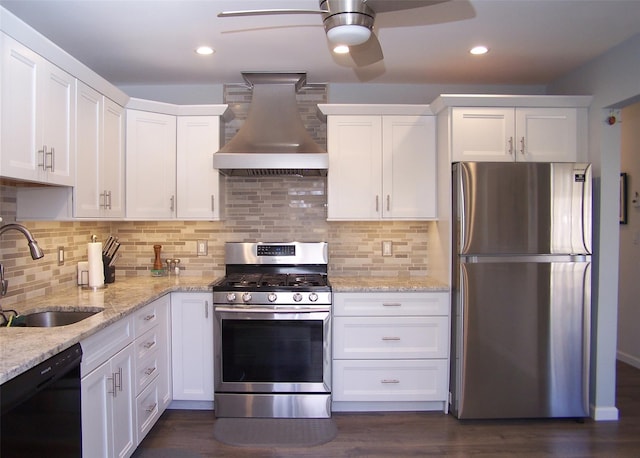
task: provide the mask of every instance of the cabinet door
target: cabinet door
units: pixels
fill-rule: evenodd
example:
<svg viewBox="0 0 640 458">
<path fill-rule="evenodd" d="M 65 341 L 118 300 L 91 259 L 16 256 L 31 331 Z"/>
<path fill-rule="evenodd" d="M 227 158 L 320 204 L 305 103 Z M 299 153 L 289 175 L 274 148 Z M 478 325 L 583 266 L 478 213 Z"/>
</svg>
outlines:
<svg viewBox="0 0 640 458">
<path fill-rule="evenodd" d="M 37 76 L 43 61 L 38 55 L 7 36 L 3 35 L 2 66 L 1 105 L 1 134 L 0 174 L 5 177 L 35 181 L 38 181 L 38 152 L 42 146 L 36 132 L 37 95 L 36 91 L 38 83 Z"/>
<path fill-rule="evenodd" d="M 177 216 L 181 219 L 203 219 L 214 220 L 219 219 L 221 206 L 219 188 L 219 171 L 213 168 L 212 156 L 220 147 L 219 116 L 180 116 L 177 120 Z"/>
<path fill-rule="evenodd" d="M 42 66 L 41 79 L 41 100 L 40 104 L 42 128 L 42 145 L 46 147 L 44 162 L 47 183 L 71 186 L 75 185 L 75 110 L 76 80 L 72 76 L 50 63 L 45 61 Z"/>
<path fill-rule="evenodd" d="M 100 193 L 104 193 L 103 202 L 103 215 L 110 218 L 123 217 L 125 213 L 125 200 L 124 191 L 125 169 L 124 163 L 125 157 L 125 109 L 108 98 L 104 98 L 103 119 L 103 142 L 102 155 L 100 164 L 102 184 Z"/>
<path fill-rule="evenodd" d="M 115 382 L 115 394 L 112 399 L 113 405 L 113 438 L 114 456 L 121 457 L 129 456 L 134 450 L 136 445 L 135 426 L 134 418 L 135 406 L 134 402 L 135 396 L 134 371 L 134 353 L 133 346 L 129 345 L 117 354 L 111 360 L 111 368 Z"/>
<path fill-rule="evenodd" d="M 435 118 L 431 116 L 384 116 L 382 142 L 383 173 L 382 212 L 383 218 L 396 219 L 408 219 L 433 218 L 437 217 L 436 206 L 436 155 L 435 132 Z"/>
<path fill-rule="evenodd" d="M 577 145 L 578 130 L 576 109 L 568 108 L 517 108 L 516 113 L 516 159 L 531 162 L 575 162 L 578 156 Z"/>
<path fill-rule="evenodd" d="M 212 401 L 214 393 L 213 386 L 213 312 L 210 294 L 188 293 L 173 293 L 171 299 L 173 400 Z"/>
<path fill-rule="evenodd" d="M 113 375 L 109 360 L 81 379 L 82 444 L 83 450 L 83 456 L 110 458 L 113 454 L 112 429 L 113 407 L 112 399 L 113 395 Z"/>
<path fill-rule="evenodd" d="M 502 161 L 509 162 L 514 160 L 515 144 L 514 134 L 515 130 L 515 116 L 513 108 L 452 108 L 452 124 L 451 128 L 452 136 L 452 162 L 463 161 Z"/>
<path fill-rule="evenodd" d="M 96 91 L 82 83 L 78 81 L 77 92 L 77 110 L 76 162 L 77 170 L 74 205 L 75 205 L 75 217 L 99 217 L 101 213 L 101 194 L 102 185 L 100 179 L 100 160 L 102 152 L 102 143 L 101 139 L 103 118 L 103 96 Z"/>
<path fill-rule="evenodd" d="M 383 202 L 382 191 L 382 118 L 378 116 L 329 116 L 328 121 L 328 149 L 329 153 L 328 196 L 328 220 L 380 220 Z"/>
<path fill-rule="evenodd" d="M 169 219 L 175 217 L 176 175 L 176 116 L 132 110 L 127 110 L 126 148 L 126 206 L 127 216 L 131 218 Z"/>
</svg>

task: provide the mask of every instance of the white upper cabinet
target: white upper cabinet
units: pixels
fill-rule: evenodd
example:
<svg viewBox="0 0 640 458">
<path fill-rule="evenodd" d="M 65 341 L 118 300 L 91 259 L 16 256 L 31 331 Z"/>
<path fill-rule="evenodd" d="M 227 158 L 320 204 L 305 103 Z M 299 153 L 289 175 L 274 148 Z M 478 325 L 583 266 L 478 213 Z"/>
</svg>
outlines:
<svg viewBox="0 0 640 458">
<path fill-rule="evenodd" d="M 413 115 L 333 115 L 329 112 L 328 121 L 328 143 L 329 161 L 328 184 L 328 220 L 412 220 L 431 219 L 436 217 L 436 169 L 435 120 L 433 116 Z M 331 111 L 330 105 L 322 108 Z"/>
<path fill-rule="evenodd" d="M 383 218 L 400 219 L 427 219 L 436 217 L 436 163 L 435 120 L 434 116 L 383 116 L 383 163 L 382 168 L 383 174 L 382 189 L 383 205 L 382 209 Z"/>
<path fill-rule="evenodd" d="M 178 116 L 177 124 L 177 218 L 182 219 L 207 219 L 216 220 L 220 218 L 223 203 L 219 190 L 219 171 L 213 168 L 213 163 L 212 155 L 220 148 L 220 116 Z"/>
<path fill-rule="evenodd" d="M 8 36 L 3 35 L 2 56 L 2 141 L 0 171 L 2 176 L 30 181 L 70 186 L 74 185 L 75 175 L 75 105 L 76 79 Z"/>
<path fill-rule="evenodd" d="M 382 150 L 382 118 L 378 116 L 329 116 L 327 123 L 329 161 L 328 184 L 328 220 L 378 220 L 380 216 L 382 172 L 381 154 Z"/>
<path fill-rule="evenodd" d="M 516 161 L 543 162 L 588 162 L 587 144 L 588 134 L 588 111 L 592 96 L 491 95 L 471 94 L 443 94 L 434 100 L 430 105 L 437 118 L 438 187 L 440 221 L 450 220 L 451 162 L 467 161 L 510 162 Z M 442 234 L 448 238 L 446 229 Z"/>
<path fill-rule="evenodd" d="M 78 81 L 77 102 L 77 144 L 76 163 L 77 171 L 74 204 L 74 216 L 81 218 L 85 217 L 96 218 L 115 218 L 124 216 L 124 109 L 101 94 Z"/>
<path fill-rule="evenodd" d="M 127 110 L 126 159 L 126 213 L 128 218 L 157 219 L 166 219 L 175 218 L 176 212 L 176 117 L 172 115 L 135 110 Z"/>
<path fill-rule="evenodd" d="M 538 162 L 571 162 L 579 160 L 580 154 L 578 148 L 580 131 L 578 120 L 578 109 L 574 108 L 534 107 L 530 108 L 484 107 L 454 107 L 452 111 L 451 126 L 452 162 L 463 161 L 496 161 L 511 162 L 515 161 Z"/>
</svg>

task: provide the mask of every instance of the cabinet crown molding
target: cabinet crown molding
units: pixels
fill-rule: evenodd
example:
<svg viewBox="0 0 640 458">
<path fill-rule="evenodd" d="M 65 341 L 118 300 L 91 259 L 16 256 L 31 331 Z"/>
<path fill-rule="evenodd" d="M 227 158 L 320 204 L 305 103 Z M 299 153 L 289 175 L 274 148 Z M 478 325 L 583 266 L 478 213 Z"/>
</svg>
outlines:
<svg viewBox="0 0 640 458">
<path fill-rule="evenodd" d="M 538 107 L 543 108 L 586 108 L 590 106 L 593 97 L 589 95 L 580 95 L 576 96 L 566 95 L 503 95 L 481 94 L 442 94 L 429 105 L 435 114 L 449 107 L 529 107 L 534 108 Z"/>
<path fill-rule="evenodd" d="M 429 105 L 397 104 L 318 104 L 319 111 L 324 115 L 423 115 L 428 116 L 434 114 Z"/>
</svg>

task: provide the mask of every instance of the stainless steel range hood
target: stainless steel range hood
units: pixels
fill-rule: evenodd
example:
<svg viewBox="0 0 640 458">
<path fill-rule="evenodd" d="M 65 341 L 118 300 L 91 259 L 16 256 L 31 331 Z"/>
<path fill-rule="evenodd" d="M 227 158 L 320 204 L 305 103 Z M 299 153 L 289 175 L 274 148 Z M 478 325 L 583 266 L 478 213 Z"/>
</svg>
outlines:
<svg viewBox="0 0 640 458">
<path fill-rule="evenodd" d="M 247 119 L 233 138 L 213 155 L 213 166 L 227 176 L 274 176 L 285 175 L 308 176 L 326 176 L 328 165 L 328 153 L 313 140 L 303 124 L 297 105 L 296 93 L 306 82 L 306 73 L 242 73 L 244 79 L 252 88 L 252 99 Z"/>
</svg>

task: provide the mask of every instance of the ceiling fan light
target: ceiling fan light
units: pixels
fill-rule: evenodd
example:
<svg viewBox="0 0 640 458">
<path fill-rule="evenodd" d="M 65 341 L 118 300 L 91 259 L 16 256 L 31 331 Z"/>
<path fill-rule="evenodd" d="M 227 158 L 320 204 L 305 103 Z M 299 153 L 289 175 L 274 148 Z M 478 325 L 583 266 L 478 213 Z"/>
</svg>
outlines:
<svg viewBox="0 0 640 458">
<path fill-rule="evenodd" d="M 338 44 L 340 45 L 336 45 L 333 49 L 333 52 L 336 54 L 345 54 L 349 53 L 349 47 L 346 45 Z"/>
<path fill-rule="evenodd" d="M 339 25 L 332 28 L 327 31 L 327 37 L 332 43 L 350 46 L 355 46 L 366 42 L 370 38 L 371 30 L 365 26 L 359 25 L 348 24 L 346 25 Z"/>
</svg>

